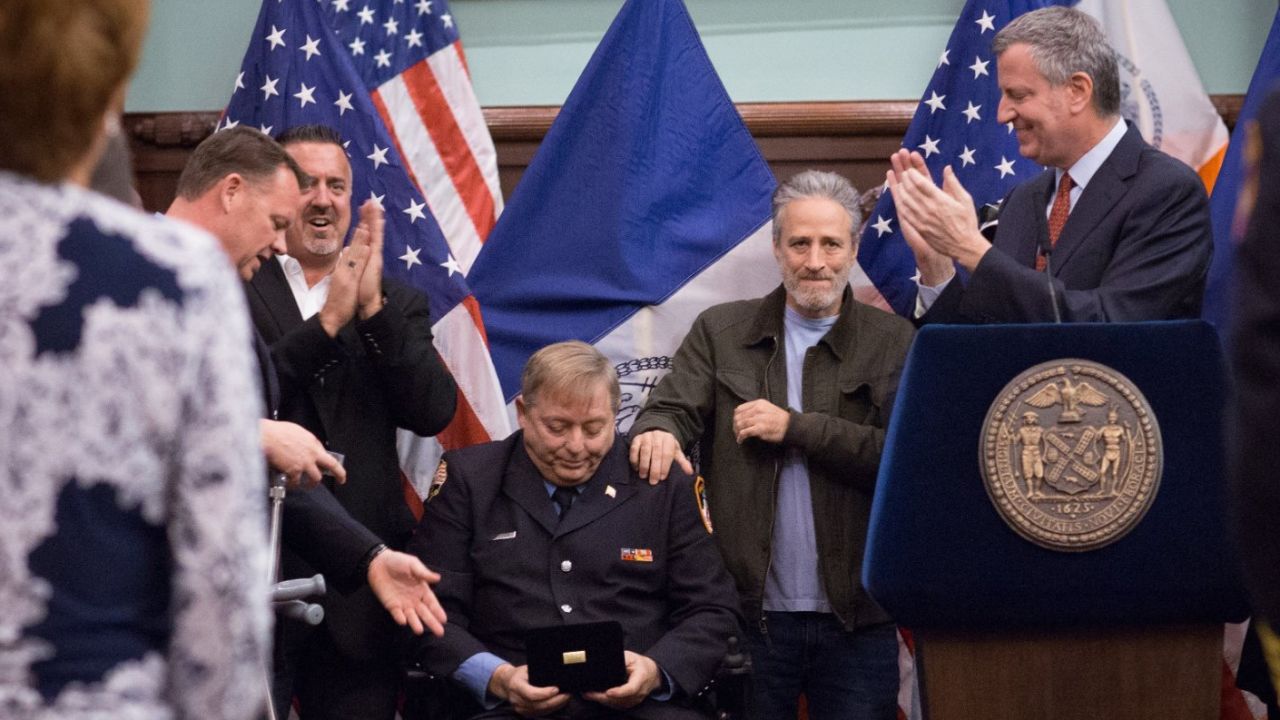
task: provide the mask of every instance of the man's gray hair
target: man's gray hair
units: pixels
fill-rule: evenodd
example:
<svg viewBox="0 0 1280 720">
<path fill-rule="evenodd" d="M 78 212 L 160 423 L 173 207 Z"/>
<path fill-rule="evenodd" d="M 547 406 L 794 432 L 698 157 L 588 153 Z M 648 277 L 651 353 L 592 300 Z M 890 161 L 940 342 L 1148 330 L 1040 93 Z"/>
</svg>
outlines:
<svg viewBox="0 0 1280 720">
<path fill-rule="evenodd" d="M 856 245 L 856 231 L 861 222 L 860 196 L 858 192 L 847 179 L 836 173 L 814 170 L 806 170 L 794 176 L 778 186 L 772 198 L 772 210 L 771 214 L 774 244 L 780 243 L 782 230 L 779 218 L 783 210 L 793 201 L 804 198 L 825 198 L 835 202 L 847 211 L 851 218 L 850 235 Z"/>
<path fill-rule="evenodd" d="M 1120 89 L 1116 56 L 1097 21 L 1085 13 L 1072 8 L 1053 6 L 1026 13 L 1013 20 L 993 38 L 992 49 L 997 58 L 1014 44 L 1027 44 L 1039 72 L 1055 87 L 1065 85 L 1072 74 L 1083 71 L 1093 80 L 1093 106 L 1102 117 L 1117 116 L 1120 108 Z"/>
</svg>

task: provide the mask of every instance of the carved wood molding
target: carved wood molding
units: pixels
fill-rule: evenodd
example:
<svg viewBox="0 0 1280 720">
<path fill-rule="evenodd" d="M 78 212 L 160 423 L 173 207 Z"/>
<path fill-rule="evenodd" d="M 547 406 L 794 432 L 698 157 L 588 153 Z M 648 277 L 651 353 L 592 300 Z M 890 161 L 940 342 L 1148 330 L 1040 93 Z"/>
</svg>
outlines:
<svg viewBox="0 0 1280 720">
<path fill-rule="evenodd" d="M 845 136 L 904 133 L 915 110 L 916 101 L 850 101 L 842 102 L 744 103 L 736 105 L 751 133 L 756 137 L 801 136 Z M 482 111 L 495 141 L 537 141 L 543 137 L 558 114 L 559 106 L 532 106 L 528 107 L 487 107 Z"/>
<path fill-rule="evenodd" d="M 125 113 L 123 125 L 130 138 L 136 143 L 157 148 L 191 148 L 197 145 L 214 131 L 221 112 L 196 112 L 171 112 Z"/>
<path fill-rule="evenodd" d="M 917 103 L 905 100 L 877 101 L 758 103 L 742 103 L 737 106 L 749 130 L 756 137 L 897 135 L 905 133 Z M 219 117 L 219 112 L 153 112 L 149 113 L 126 113 L 124 125 L 136 144 L 157 148 L 192 148 L 214 131 Z M 558 114 L 559 106 L 484 107 L 483 114 L 495 142 L 540 141 Z M 1230 128 L 1234 126 L 1244 100 L 1241 94 L 1211 96 L 1213 103 Z"/>
</svg>

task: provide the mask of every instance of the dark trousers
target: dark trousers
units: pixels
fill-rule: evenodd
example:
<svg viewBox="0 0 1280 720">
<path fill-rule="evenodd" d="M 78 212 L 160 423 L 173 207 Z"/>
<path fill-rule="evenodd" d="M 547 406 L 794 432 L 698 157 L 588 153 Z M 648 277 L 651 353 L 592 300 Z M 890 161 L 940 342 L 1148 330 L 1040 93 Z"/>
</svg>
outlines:
<svg viewBox="0 0 1280 720">
<path fill-rule="evenodd" d="M 766 634 L 754 629 L 748 634 L 748 647 L 752 659 L 753 681 L 750 717 L 760 720 L 796 718 L 800 693 L 806 695 L 809 720 L 892 720 L 896 719 L 899 682 L 896 628 L 891 624 L 878 625 L 853 632 L 846 631 L 833 614 L 806 612 L 765 612 Z"/>
<path fill-rule="evenodd" d="M 386 657 L 372 662 L 356 662 L 345 657 L 333 643 L 327 627 L 311 628 L 297 623 L 282 620 L 277 624 L 273 679 L 273 700 L 280 720 L 288 717 L 290 698 L 296 696 L 299 704 L 299 716 L 304 720 L 393 720 L 402 680 L 402 671 L 395 653 L 389 651 Z"/>
</svg>

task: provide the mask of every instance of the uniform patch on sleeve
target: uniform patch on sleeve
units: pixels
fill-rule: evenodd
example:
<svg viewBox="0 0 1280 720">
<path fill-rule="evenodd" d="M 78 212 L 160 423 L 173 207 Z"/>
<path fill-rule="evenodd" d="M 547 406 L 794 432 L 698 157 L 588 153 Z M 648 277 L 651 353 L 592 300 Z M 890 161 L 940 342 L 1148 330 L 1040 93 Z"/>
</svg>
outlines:
<svg viewBox="0 0 1280 720">
<path fill-rule="evenodd" d="M 447 462 L 441 459 L 435 472 L 430 486 L 428 490 L 426 501 L 429 502 L 438 495 L 447 479 Z"/>
<path fill-rule="evenodd" d="M 695 479 L 694 491 L 697 504 L 704 526 L 709 534 L 713 534 L 713 528 L 706 494 L 705 479 L 700 475 Z"/>
</svg>

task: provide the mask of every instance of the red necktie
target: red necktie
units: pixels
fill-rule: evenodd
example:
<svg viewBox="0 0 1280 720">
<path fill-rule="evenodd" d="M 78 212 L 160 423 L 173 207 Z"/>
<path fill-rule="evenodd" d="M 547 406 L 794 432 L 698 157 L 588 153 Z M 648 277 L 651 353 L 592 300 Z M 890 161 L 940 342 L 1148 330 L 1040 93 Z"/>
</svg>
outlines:
<svg viewBox="0 0 1280 720">
<path fill-rule="evenodd" d="M 1073 187 L 1074 183 L 1069 174 L 1064 173 L 1060 181 L 1048 219 L 1048 231 L 1051 248 L 1056 247 L 1056 243 L 1067 220 L 1070 210 L 1070 192 Z M 1036 270 L 1043 271 L 1045 267 L 1045 259 L 1042 254 L 1037 256 L 1036 265 Z"/>
</svg>

